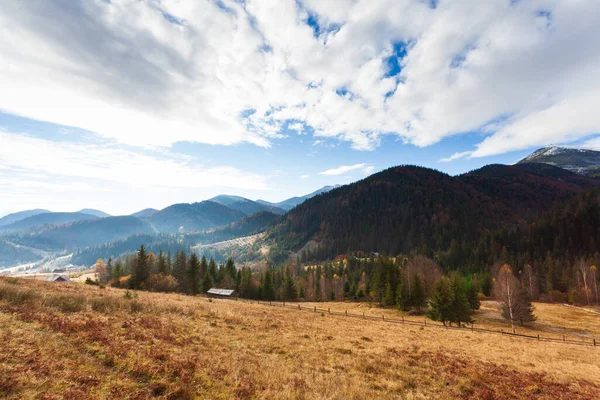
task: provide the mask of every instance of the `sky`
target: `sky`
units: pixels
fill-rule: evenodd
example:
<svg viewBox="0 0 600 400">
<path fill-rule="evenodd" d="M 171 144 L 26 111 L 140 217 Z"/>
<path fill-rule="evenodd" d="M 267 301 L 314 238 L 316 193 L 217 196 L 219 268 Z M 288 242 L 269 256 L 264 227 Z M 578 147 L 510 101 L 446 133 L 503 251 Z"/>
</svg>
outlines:
<svg viewBox="0 0 600 400">
<path fill-rule="evenodd" d="M 600 8 L 595 0 L 267 0 L 85 0 L 0 1 L 0 214 L 39 207 L 62 212 L 94 207 L 115 215 L 131 213 L 147 207 L 162 208 L 173 203 L 202 201 L 221 193 L 274 201 L 311 192 L 325 185 L 349 183 L 391 166 L 414 163 L 456 175 L 492 163 L 512 164 L 541 146 L 560 144 L 600 149 Z"/>
</svg>

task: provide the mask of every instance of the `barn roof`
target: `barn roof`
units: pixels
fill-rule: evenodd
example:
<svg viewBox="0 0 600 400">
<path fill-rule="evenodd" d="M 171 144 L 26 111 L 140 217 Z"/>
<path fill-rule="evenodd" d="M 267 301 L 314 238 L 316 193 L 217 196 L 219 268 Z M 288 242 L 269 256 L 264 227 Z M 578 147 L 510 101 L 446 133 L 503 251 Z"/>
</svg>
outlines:
<svg viewBox="0 0 600 400">
<path fill-rule="evenodd" d="M 57 275 L 55 276 L 51 276 L 47 278 L 46 277 L 46 281 L 64 281 L 68 282 L 71 280 L 65 275 Z"/>
<path fill-rule="evenodd" d="M 217 295 L 226 296 L 231 296 L 234 292 L 234 290 L 228 289 L 224 289 L 212 288 L 207 291 L 207 294 Z"/>
</svg>

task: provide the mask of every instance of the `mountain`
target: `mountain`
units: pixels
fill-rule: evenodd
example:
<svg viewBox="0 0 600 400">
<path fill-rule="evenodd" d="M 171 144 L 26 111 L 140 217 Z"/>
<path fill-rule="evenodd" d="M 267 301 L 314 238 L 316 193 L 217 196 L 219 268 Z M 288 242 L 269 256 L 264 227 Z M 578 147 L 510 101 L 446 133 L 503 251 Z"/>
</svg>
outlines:
<svg viewBox="0 0 600 400">
<path fill-rule="evenodd" d="M 158 212 L 159 210 L 151 208 L 148 208 L 141 210 L 130 215 L 132 216 L 140 218 L 145 218 L 149 216 L 154 213 Z"/>
<path fill-rule="evenodd" d="M 77 213 L 80 213 L 92 215 L 97 217 L 100 218 L 110 217 L 111 215 L 104 212 L 100 210 L 94 209 L 87 208 L 77 211 Z"/>
<path fill-rule="evenodd" d="M 341 186 L 339 185 L 334 185 L 332 186 L 326 186 L 320 189 L 309 194 L 303 196 L 293 197 L 283 201 L 277 203 L 273 203 L 262 200 L 257 200 L 257 202 L 266 205 L 277 207 L 287 211 L 309 199 L 320 194 L 326 193 Z"/>
<path fill-rule="evenodd" d="M 218 242 L 251 235 L 263 231 L 266 227 L 279 219 L 281 215 L 267 211 L 260 211 L 256 213 L 242 218 L 225 226 L 210 230 L 210 231 L 194 234 L 185 235 L 184 240 L 191 245 L 206 244 Z"/>
<path fill-rule="evenodd" d="M 0 226 L 3 226 L 11 224 L 29 217 L 44 213 L 49 213 L 50 211 L 42 209 L 32 209 L 34 210 L 29 210 L 13 213 L 0 218 Z"/>
<path fill-rule="evenodd" d="M 47 212 L 28 217 L 8 225 L 0 226 L 0 232 L 11 232 L 30 229 L 36 227 L 46 225 L 59 225 L 84 220 L 97 219 L 97 217 L 91 214 L 62 212 Z"/>
<path fill-rule="evenodd" d="M 253 201 L 239 196 L 225 195 L 220 195 L 209 199 L 209 200 L 220 204 L 241 212 L 247 215 L 251 215 L 260 211 L 267 211 L 278 214 L 282 214 L 286 212 L 286 210 L 277 206 Z"/>
<path fill-rule="evenodd" d="M 158 231 L 168 233 L 197 232 L 225 225 L 240 219 L 247 214 L 240 211 L 232 209 L 219 203 L 207 200 L 198 203 L 186 204 L 188 203 L 175 204 L 148 216 L 147 220 L 151 222 Z"/>
<path fill-rule="evenodd" d="M 44 227 L 36 231 L 9 237 L 12 242 L 35 248 L 53 251 L 64 250 L 71 252 L 83 247 L 94 246 L 119 240 L 137 234 L 153 234 L 157 233 L 151 224 L 147 221 L 131 216 L 118 216 L 98 219 L 84 220 L 74 222 L 57 226 Z"/>
<path fill-rule="evenodd" d="M 539 169 L 526 164 L 517 166 L 492 165 L 455 177 L 427 168 L 408 166 L 390 168 L 354 183 L 309 199 L 284 215 L 280 223 L 270 229 L 266 240 L 274 244 L 271 252 L 272 261 L 281 262 L 286 259 L 290 251 L 298 251 L 310 241 L 312 254 L 306 257 L 322 260 L 350 251 L 383 252 L 391 255 L 406 254 L 417 249 L 447 250 L 453 242 L 476 241 L 484 230 L 506 226 L 513 226 L 551 208 L 555 201 L 571 197 L 591 187 L 600 186 L 600 181 L 555 168 Z"/>
<path fill-rule="evenodd" d="M 42 257 L 29 249 L 20 246 L 10 242 L 4 240 L 0 240 L 0 268 L 5 267 L 39 261 Z"/>
<path fill-rule="evenodd" d="M 585 175 L 600 176 L 600 151 L 553 146 L 549 146 L 537 150 L 528 156 L 518 162 L 518 164 L 527 163 L 542 163 L 560 167 L 567 170 Z"/>
</svg>

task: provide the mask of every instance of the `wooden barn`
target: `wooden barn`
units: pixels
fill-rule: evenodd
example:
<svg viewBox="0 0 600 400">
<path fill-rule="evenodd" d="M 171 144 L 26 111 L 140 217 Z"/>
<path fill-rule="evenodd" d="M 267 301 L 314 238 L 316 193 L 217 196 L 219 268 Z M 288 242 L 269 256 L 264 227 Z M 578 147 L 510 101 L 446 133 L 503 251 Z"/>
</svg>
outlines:
<svg viewBox="0 0 600 400">
<path fill-rule="evenodd" d="M 212 288 L 207 291 L 208 298 L 209 297 L 214 298 L 235 299 L 237 298 L 237 295 L 233 289 L 226 289 Z"/>
<path fill-rule="evenodd" d="M 65 275 L 58 275 L 54 276 L 51 276 L 46 279 L 46 281 L 59 282 L 70 282 L 70 279 Z"/>
</svg>

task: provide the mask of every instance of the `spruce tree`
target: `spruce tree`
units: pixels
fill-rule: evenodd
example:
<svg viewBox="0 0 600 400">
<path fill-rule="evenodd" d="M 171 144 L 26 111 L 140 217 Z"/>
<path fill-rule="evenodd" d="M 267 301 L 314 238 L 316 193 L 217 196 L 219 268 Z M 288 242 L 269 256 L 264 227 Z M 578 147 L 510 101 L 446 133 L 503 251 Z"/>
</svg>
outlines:
<svg viewBox="0 0 600 400">
<path fill-rule="evenodd" d="M 218 274 L 217 270 L 217 266 L 216 263 L 212 257 L 211 258 L 208 264 L 208 271 L 211 276 L 212 281 L 214 282 L 217 278 L 217 274 Z"/>
<path fill-rule="evenodd" d="M 130 288 L 135 289 L 139 289 L 145 281 L 146 281 L 150 274 L 148 260 L 148 255 L 145 246 L 142 244 L 139 249 L 134 263 L 132 274 L 130 281 Z"/>
<path fill-rule="evenodd" d="M 295 283 L 292 277 L 288 274 L 287 275 L 285 281 L 284 292 L 285 300 L 296 300 L 297 296 L 297 292 Z"/>
<path fill-rule="evenodd" d="M 188 289 L 187 263 L 187 259 L 185 251 L 181 251 L 176 253 L 173 268 L 172 274 L 176 279 L 178 283 L 180 292 L 187 293 Z"/>
<path fill-rule="evenodd" d="M 158 254 L 157 267 L 157 272 L 160 274 L 167 275 L 167 265 L 166 260 L 164 254 L 162 250 L 160 250 Z"/>
<path fill-rule="evenodd" d="M 210 289 L 213 287 L 213 281 L 212 277 L 210 273 L 206 273 L 204 276 L 202 283 L 202 291 L 205 293 Z"/>
<path fill-rule="evenodd" d="M 187 273 L 189 285 L 189 290 L 190 294 L 195 295 L 199 293 L 200 289 L 201 277 L 200 270 L 201 266 L 196 253 L 192 253 L 190 257 L 188 262 Z"/>
<path fill-rule="evenodd" d="M 451 300 L 451 321 L 457 323 L 460 328 L 462 323 L 472 323 L 471 315 L 473 311 L 469 303 L 462 280 L 457 274 L 453 274 L 450 280 Z"/>
<path fill-rule="evenodd" d="M 409 311 L 411 304 L 410 297 L 408 293 L 408 289 L 405 283 L 401 281 L 398 286 L 396 294 L 396 304 L 399 310 L 404 311 Z"/>
<path fill-rule="evenodd" d="M 433 320 L 442 322 L 445 326 L 447 322 L 453 321 L 453 315 L 451 303 L 451 289 L 449 279 L 443 275 L 433 285 L 428 302 L 429 308 L 426 314 Z"/>
<path fill-rule="evenodd" d="M 272 273 L 269 269 L 267 269 L 264 274 L 264 278 L 262 288 L 261 286 L 262 296 L 263 300 L 275 300 L 275 289 L 274 289 Z"/>
<path fill-rule="evenodd" d="M 425 299 L 425 294 L 420 278 L 416 275 L 414 275 L 413 282 L 411 297 L 411 304 L 415 309 L 420 310 L 422 309 L 425 303 L 426 297 Z"/>
<path fill-rule="evenodd" d="M 395 305 L 396 301 L 392 287 L 391 283 L 388 282 L 386 285 L 385 292 L 382 303 L 385 306 Z"/>
</svg>

